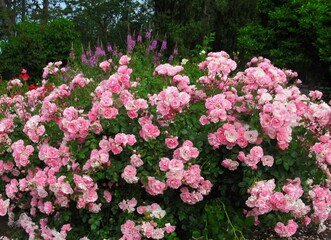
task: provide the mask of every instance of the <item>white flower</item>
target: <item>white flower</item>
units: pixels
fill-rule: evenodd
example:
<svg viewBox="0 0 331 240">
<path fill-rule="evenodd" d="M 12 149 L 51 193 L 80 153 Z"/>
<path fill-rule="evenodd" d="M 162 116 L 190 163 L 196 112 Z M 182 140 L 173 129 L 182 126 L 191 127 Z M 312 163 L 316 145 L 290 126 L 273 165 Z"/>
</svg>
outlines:
<svg viewBox="0 0 331 240">
<path fill-rule="evenodd" d="M 186 64 L 189 60 L 184 58 L 183 60 L 182 58 L 181 65 L 186 65 Z"/>
</svg>

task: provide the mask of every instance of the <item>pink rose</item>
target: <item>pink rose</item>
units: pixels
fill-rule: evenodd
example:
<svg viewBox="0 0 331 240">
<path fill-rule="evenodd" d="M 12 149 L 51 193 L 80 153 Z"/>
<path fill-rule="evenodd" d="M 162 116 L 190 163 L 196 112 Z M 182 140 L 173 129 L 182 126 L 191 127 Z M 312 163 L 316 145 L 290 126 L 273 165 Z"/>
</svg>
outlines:
<svg viewBox="0 0 331 240">
<path fill-rule="evenodd" d="M 165 141 L 166 144 L 169 149 L 173 149 L 177 147 L 179 143 L 178 142 L 178 137 L 173 137 L 169 138 L 166 138 Z"/>
<path fill-rule="evenodd" d="M 182 161 L 181 160 L 173 159 L 169 162 L 169 171 L 174 171 L 172 172 L 179 171 L 180 171 L 184 169 L 184 165 Z"/>
<path fill-rule="evenodd" d="M 239 165 L 240 164 L 236 161 L 234 161 L 230 159 L 226 159 L 222 161 L 221 165 L 226 168 L 232 171 L 236 170 Z"/>
<path fill-rule="evenodd" d="M 261 159 L 263 156 L 264 155 L 263 150 L 260 146 L 256 146 L 254 147 L 250 150 L 250 154 L 251 154 L 253 158 L 257 159 Z"/>
<path fill-rule="evenodd" d="M 131 59 L 131 58 L 126 55 L 124 55 L 120 58 L 119 63 L 121 65 L 128 65 Z"/>
<path fill-rule="evenodd" d="M 154 196 L 156 195 L 163 194 L 163 193 L 166 188 L 166 184 L 158 180 L 153 177 L 148 177 L 148 181 L 147 186 L 145 186 L 147 192 L 152 195 Z"/>
<path fill-rule="evenodd" d="M 202 117 L 201 115 L 199 122 L 200 120 L 201 125 L 205 125 L 210 123 L 207 116 L 203 115 Z"/>
<path fill-rule="evenodd" d="M 160 162 L 159 163 L 159 167 L 161 171 L 168 171 L 169 169 L 169 164 L 170 160 L 167 158 L 161 158 Z"/>
<path fill-rule="evenodd" d="M 303 220 L 303 224 L 304 226 L 308 226 L 310 224 L 311 220 L 312 219 L 307 216 L 305 216 Z"/>
<path fill-rule="evenodd" d="M 140 154 L 136 155 L 138 154 L 133 154 L 130 158 L 130 162 L 132 166 L 137 167 L 135 168 L 142 166 L 143 164 L 143 162 L 140 156 Z"/>
<path fill-rule="evenodd" d="M 119 144 L 117 145 L 123 144 L 125 146 L 127 143 L 127 138 L 126 134 L 122 133 L 117 133 L 119 134 L 116 134 L 114 139 L 116 144 Z"/>
<path fill-rule="evenodd" d="M 167 186 L 174 189 L 178 189 L 182 184 L 182 180 L 177 178 L 168 178 L 166 182 Z"/>
<path fill-rule="evenodd" d="M 277 117 L 273 117 L 271 121 L 271 126 L 274 128 L 279 128 L 283 126 L 284 122 L 281 118 Z"/>
<path fill-rule="evenodd" d="M 105 73 L 107 69 L 110 65 L 110 63 L 108 61 L 104 61 L 100 63 L 99 66 Z"/>
<path fill-rule="evenodd" d="M 103 92 L 100 98 L 102 106 L 109 107 L 113 105 L 112 92 L 108 91 L 104 91 L 106 92 Z"/>
<path fill-rule="evenodd" d="M 254 144 L 256 142 L 258 135 L 258 131 L 254 130 L 250 130 L 252 131 L 246 131 L 244 134 L 244 138 L 250 143 Z"/>
<path fill-rule="evenodd" d="M 272 167 L 274 163 L 274 159 L 273 157 L 269 155 L 266 155 L 262 157 L 261 160 L 263 166 L 265 166 Z"/>
<path fill-rule="evenodd" d="M 104 194 L 104 197 L 107 203 L 111 202 L 112 198 L 112 196 L 110 192 L 106 190 L 105 190 L 103 194 Z"/>
<path fill-rule="evenodd" d="M 4 216 L 8 213 L 7 212 L 9 206 L 9 202 L 10 200 L 8 199 L 4 201 L 3 199 L 0 199 L 0 216 Z"/>
<path fill-rule="evenodd" d="M 171 226 L 170 223 L 166 223 L 164 228 L 163 229 L 164 231 L 168 233 L 168 234 L 173 232 L 174 230 L 175 232 L 176 227 L 175 226 Z"/>
<path fill-rule="evenodd" d="M 48 201 L 44 203 L 44 211 L 47 215 L 51 214 L 54 210 L 53 211 L 53 206 L 51 202 L 49 201 Z"/>
<path fill-rule="evenodd" d="M 128 183 L 137 183 L 139 178 L 137 177 L 136 176 L 137 172 L 135 167 L 130 165 L 129 165 L 125 167 L 123 173 L 122 172 L 121 177 Z"/>
<path fill-rule="evenodd" d="M 142 138 L 146 141 L 148 141 L 150 139 L 154 139 L 158 136 L 160 135 L 160 131 L 157 126 L 154 125 L 150 123 L 147 123 L 143 125 L 142 128 L 139 133 Z"/>
<path fill-rule="evenodd" d="M 116 118 L 116 117 L 118 114 L 118 109 L 110 107 L 105 108 L 102 112 L 102 116 L 107 119 L 112 119 Z"/>
<path fill-rule="evenodd" d="M 287 200 L 283 193 L 279 192 L 276 192 L 272 194 L 270 198 L 270 202 L 274 210 L 280 210 L 278 211 L 288 212 L 289 210 L 287 204 Z"/>
<path fill-rule="evenodd" d="M 295 234 L 297 230 L 298 226 L 298 224 L 292 220 L 290 220 L 289 219 L 288 224 L 286 227 L 287 236 L 289 237 Z"/>
<path fill-rule="evenodd" d="M 331 152 L 330 150 L 327 154 L 326 152 L 325 158 L 325 162 L 330 165 L 331 165 Z"/>
</svg>

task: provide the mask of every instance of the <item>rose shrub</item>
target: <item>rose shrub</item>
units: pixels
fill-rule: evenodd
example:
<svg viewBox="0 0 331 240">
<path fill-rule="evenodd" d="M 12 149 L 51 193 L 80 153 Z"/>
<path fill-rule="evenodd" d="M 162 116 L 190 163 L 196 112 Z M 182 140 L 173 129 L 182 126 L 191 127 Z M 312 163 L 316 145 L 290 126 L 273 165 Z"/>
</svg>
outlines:
<svg viewBox="0 0 331 240">
<path fill-rule="evenodd" d="M 8 216 L 10 226 L 15 228 L 11 234 L 12 238 L 51 239 L 240 239 L 250 236 L 254 224 L 266 228 L 272 226 L 280 237 L 294 236 L 299 223 L 319 225 L 319 231 L 323 231 L 325 222 L 330 218 L 331 202 L 330 182 L 331 146 L 331 106 L 321 100 L 321 92 L 315 91 L 306 96 L 298 89 L 299 80 L 292 85 L 287 84 L 297 77 L 294 71 L 277 69 L 267 58 L 252 58 L 244 71 L 236 71 L 237 65 L 226 52 L 210 52 L 201 63 L 195 64 L 188 61 L 185 66 L 166 64 L 160 64 L 152 68 L 140 62 L 141 56 L 136 55 L 116 57 L 111 60 L 98 59 L 99 64 L 61 68 L 62 62 L 50 63 L 44 69 L 42 86 L 23 93 L 12 91 L 7 95 L 1 95 L 0 146 L 1 155 L 0 166 L 0 216 Z M 7 83 L 16 89 L 25 84 L 15 80 Z"/>
</svg>

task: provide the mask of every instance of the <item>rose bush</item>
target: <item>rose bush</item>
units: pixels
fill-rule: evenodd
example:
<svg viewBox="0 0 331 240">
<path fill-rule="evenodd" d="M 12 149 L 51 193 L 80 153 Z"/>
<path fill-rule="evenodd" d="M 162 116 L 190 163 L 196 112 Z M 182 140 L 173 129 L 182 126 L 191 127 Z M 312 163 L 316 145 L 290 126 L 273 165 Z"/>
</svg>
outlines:
<svg viewBox="0 0 331 240">
<path fill-rule="evenodd" d="M 61 68 L 62 62 L 49 63 L 44 69 L 42 86 L 24 93 L 14 92 L 1 96 L 0 145 L 1 156 L 0 165 L 0 216 L 8 216 L 9 226 L 16 227 L 11 237 L 35 239 L 221 239 L 238 239 L 250 236 L 254 224 L 264 227 L 273 227 L 280 238 L 294 235 L 298 227 L 298 223 L 319 225 L 319 231 L 323 231 L 325 221 L 329 220 L 331 205 L 330 179 L 331 149 L 331 106 L 321 100 L 321 92 L 315 91 L 306 96 L 298 89 L 299 80 L 293 85 L 287 84 L 297 76 L 294 71 L 277 69 L 267 58 L 252 58 L 244 71 L 237 71 L 237 65 L 226 52 L 210 52 L 199 65 L 188 61 L 185 66 L 166 64 L 160 64 L 152 69 L 142 66 L 137 55 L 115 57 L 111 60 L 98 59 L 99 63 L 83 67 Z M 8 86 L 21 87 L 16 81 L 11 81 Z"/>
</svg>

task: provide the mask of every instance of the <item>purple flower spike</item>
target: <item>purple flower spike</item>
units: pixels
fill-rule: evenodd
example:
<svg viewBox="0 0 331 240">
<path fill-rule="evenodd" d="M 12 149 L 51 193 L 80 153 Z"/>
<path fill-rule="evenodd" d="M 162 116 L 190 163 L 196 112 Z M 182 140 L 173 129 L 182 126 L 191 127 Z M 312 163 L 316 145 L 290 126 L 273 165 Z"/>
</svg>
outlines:
<svg viewBox="0 0 331 240">
<path fill-rule="evenodd" d="M 161 47 L 161 51 L 166 49 L 167 47 L 167 42 L 168 41 L 164 40 L 163 39 Z"/>
</svg>

